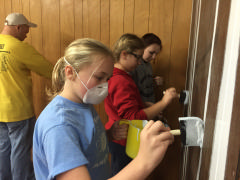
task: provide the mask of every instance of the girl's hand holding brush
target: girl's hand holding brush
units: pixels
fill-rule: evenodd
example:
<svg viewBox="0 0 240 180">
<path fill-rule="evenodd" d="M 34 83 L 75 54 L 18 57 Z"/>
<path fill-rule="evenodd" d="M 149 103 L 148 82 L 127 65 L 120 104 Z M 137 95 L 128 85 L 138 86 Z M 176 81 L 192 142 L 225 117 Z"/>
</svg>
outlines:
<svg viewBox="0 0 240 180">
<path fill-rule="evenodd" d="M 166 105 L 170 104 L 171 102 L 174 98 L 178 98 L 178 95 L 175 88 L 172 87 L 170 88 L 165 91 L 164 90 L 164 95 L 162 99 L 162 101 L 166 103 Z"/>
</svg>

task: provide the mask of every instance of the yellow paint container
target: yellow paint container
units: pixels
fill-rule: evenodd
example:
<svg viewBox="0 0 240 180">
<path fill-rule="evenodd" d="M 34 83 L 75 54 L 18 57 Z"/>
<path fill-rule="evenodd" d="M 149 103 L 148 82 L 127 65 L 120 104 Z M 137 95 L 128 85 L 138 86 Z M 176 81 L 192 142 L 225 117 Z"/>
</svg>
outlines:
<svg viewBox="0 0 240 180">
<path fill-rule="evenodd" d="M 147 123 L 149 121 L 145 120 L 126 120 L 122 121 L 121 119 L 120 124 L 127 124 L 129 125 L 127 138 L 126 147 L 126 153 L 129 157 L 134 158 L 137 156 L 139 148 L 140 142 L 140 133 L 143 128 Z"/>
</svg>

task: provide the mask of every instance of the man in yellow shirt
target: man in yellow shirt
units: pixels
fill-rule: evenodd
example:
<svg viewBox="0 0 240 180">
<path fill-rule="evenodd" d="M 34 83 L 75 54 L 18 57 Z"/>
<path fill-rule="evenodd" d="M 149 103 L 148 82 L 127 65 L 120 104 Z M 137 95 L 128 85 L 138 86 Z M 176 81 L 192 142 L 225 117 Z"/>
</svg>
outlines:
<svg viewBox="0 0 240 180">
<path fill-rule="evenodd" d="M 13 13 L 6 16 L 5 25 L 0 35 L 0 179 L 18 180 L 35 179 L 34 176 L 33 168 L 30 156 L 30 152 L 32 145 L 32 138 L 35 121 L 32 96 L 32 89 L 31 70 L 42 76 L 47 78 L 51 78 L 51 76 L 53 65 L 41 55 L 30 45 L 22 41 L 27 37 L 30 27 L 37 27 L 37 25 L 28 21 L 23 14 Z"/>
</svg>

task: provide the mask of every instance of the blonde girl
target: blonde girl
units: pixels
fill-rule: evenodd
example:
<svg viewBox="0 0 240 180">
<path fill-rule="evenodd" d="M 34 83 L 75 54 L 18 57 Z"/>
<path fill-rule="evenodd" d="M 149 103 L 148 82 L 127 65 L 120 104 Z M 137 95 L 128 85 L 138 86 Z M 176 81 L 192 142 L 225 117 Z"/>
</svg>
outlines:
<svg viewBox="0 0 240 180">
<path fill-rule="evenodd" d="M 40 115 L 38 119 L 35 127 L 33 145 L 33 158 L 35 174 L 37 180 L 45 179 L 50 180 L 54 179 L 61 180 L 69 179 L 88 180 L 92 179 L 97 180 L 103 180 L 111 178 L 111 172 L 108 160 L 108 146 L 106 133 L 100 119 L 93 106 L 103 100 L 107 94 L 107 80 L 111 77 L 113 68 L 113 57 L 111 51 L 101 43 L 92 39 L 78 39 L 71 43 L 67 48 L 64 55 L 56 64 L 53 73 L 53 99 L 47 106 Z M 173 137 L 161 123 L 149 122 L 141 135 L 142 142 L 138 157 L 124 170 L 111 179 L 142 179 L 146 178 L 162 159 L 168 146 L 173 141 Z M 148 138 L 148 147 L 142 145 Z M 154 157 L 144 157 L 147 153 Z"/>
</svg>

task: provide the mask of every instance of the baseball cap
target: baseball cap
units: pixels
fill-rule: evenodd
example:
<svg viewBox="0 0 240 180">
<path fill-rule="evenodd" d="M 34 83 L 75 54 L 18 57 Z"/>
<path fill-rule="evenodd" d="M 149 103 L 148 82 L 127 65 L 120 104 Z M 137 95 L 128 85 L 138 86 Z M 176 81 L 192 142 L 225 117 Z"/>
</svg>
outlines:
<svg viewBox="0 0 240 180">
<path fill-rule="evenodd" d="M 12 13 L 10 14 L 6 17 L 5 22 L 4 24 L 7 25 L 20 25 L 25 24 L 29 26 L 30 27 L 37 27 L 37 25 L 33 23 L 28 21 L 26 17 L 22 14 L 18 13 Z"/>
</svg>

